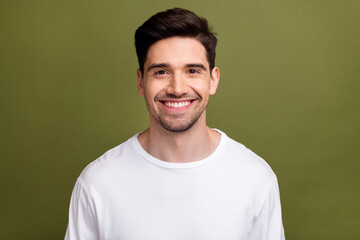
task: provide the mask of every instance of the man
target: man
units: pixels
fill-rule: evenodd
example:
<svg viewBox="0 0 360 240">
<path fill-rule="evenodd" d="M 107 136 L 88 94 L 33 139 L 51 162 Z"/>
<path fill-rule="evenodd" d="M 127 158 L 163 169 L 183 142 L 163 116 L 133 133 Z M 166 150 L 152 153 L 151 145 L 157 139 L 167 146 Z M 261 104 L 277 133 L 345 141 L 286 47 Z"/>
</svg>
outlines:
<svg viewBox="0 0 360 240">
<path fill-rule="evenodd" d="M 65 239 L 174 240 L 214 240 L 285 239 L 282 225 L 279 193 L 276 176 L 264 161 L 248 149 L 228 137 L 219 130 L 209 128 L 206 124 L 206 108 L 210 95 L 215 94 L 219 80 L 219 69 L 214 66 L 215 58 L 216 37 L 209 29 L 206 20 L 185 9 L 176 8 L 159 13 L 153 16 L 137 29 L 135 36 L 136 49 L 139 62 L 137 74 L 139 94 L 144 97 L 150 116 L 150 128 L 134 136 L 124 143 L 112 149 L 86 167 L 78 179 L 73 191 L 71 200 L 68 226 Z"/>
</svg>

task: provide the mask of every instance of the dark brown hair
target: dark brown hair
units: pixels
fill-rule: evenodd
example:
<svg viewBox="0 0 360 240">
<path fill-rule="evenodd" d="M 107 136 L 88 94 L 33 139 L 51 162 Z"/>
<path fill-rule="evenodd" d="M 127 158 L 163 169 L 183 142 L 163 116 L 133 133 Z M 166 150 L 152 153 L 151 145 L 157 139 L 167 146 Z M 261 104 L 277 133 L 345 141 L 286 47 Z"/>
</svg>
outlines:
<svg viewBox="0 0 360 240">
<path fill-rule="evenodd" d="M 209 27 L 206 19 L 198 16 L 194 13 L 188 10 L 180 8 L 173 8 L 156 14 L 151 17 L 138 28 L 135 33 L 135 44 L 140 70 L 143 75 L 144 71 L 144 64 L 146 60 L 148 51 L 152 44 L 153 44 L 160 40 L 176 36 L 185 37 L 192 37 L 198 40 L 204 47 L 206 49 L 207 59 L 209 63 L 210 70 L 214 69 L 217 39 L 214 32 Z"/>
</svg>

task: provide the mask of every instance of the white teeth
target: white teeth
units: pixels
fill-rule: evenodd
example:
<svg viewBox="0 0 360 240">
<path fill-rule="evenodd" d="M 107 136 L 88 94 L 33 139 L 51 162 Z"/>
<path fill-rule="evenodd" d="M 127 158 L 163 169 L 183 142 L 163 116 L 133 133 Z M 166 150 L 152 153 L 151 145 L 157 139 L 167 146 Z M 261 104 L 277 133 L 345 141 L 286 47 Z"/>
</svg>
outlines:
<svg viewBox="0 0 360 240">
<path fill-rule="evenodd" d="M 191 103 L 190 101 L 180 102 L 165 102 L 167 101 L 164 102 L 167 107 L 176 108 L 178 108 L 186 106 L 190 104 Z"/>
</svg>

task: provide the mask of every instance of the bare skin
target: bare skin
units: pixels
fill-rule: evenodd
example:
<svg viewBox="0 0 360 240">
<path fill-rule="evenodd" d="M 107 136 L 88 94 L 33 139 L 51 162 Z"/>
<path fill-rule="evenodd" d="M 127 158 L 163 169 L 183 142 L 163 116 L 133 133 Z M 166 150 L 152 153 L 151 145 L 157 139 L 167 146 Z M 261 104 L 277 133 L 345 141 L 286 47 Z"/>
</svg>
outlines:
<svg viewBox="0 0 360 240">
<path fill-rule="evenodd" d="M 170 162 L 179 163 L 192 162 L 202 160 L 210 155 L 214 152 L 220 141 L 220 133 L 211 129 L 206 124 L 206 106 L 209 99 L 209 95 L 215 94 L 219 79 L 219 69 L 215 66 L 211 71 L 206 56 L 206 51 L 202 44 L 195 39 L 191 38 L 186 38 L 175 37 L 167 39 L 161 40 L 150 47 L 144 67 L 144 74 L 141 74 L 140 70 L 137 71 L 138 81 L 138 88 L 140 95 L 145 97 L 148 109 L 150 113 L 150 127 L 137 136 L 142 147 L 151 155 L 161 160 Z"/>
<path fill-rule="evenodd" d="M 154 130 L 154 128 L 150 128 L 138 135 L 138 139 L 142 147 L 151 155 L 161 160 L 170 162 L 179 163 L 191 162 L 201 160 L 207 157 L 214 152 L 220 141 L 220 135 L 218 132 L 211 129 L 207 126 L 199 126 L 199 129 L 195 129 L 196 125 L 202 125 L 200 124 L 195 124 L 192 128 L 185 133 L 175 133 L 163 132 L 164 130 Z"/>
</svg>

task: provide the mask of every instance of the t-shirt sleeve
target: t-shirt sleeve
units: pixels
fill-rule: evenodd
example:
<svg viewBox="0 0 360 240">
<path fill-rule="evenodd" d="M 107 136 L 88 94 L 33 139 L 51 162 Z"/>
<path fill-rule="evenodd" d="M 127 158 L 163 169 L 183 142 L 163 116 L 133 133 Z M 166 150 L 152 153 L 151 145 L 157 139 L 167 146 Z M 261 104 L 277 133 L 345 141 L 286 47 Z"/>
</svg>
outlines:
<svg viewBox="0 0 360 240">
<path fill-rule="evenodd" d="M 96 219 L 95 208 L 94 202 L 87 189 L 79 178 L 76 183 L 73 190 L 70 203 L 69 212 L 69 220 L 65 236 L 65 240 L 82 240 L 84 239 L 89 240 L 93 240 L 98 239 L 97 223 Z"/>
<path fill-rule="evenodd" d="M 281 208 L 280 199 L 279 189 L 278 184 L 276 178 L 272 184 L 265 200 L 258 215 L 255 217 L 250 239 L 255 240 L 285 240 L 284 229 L 283 229 Z"/>
</svg>

